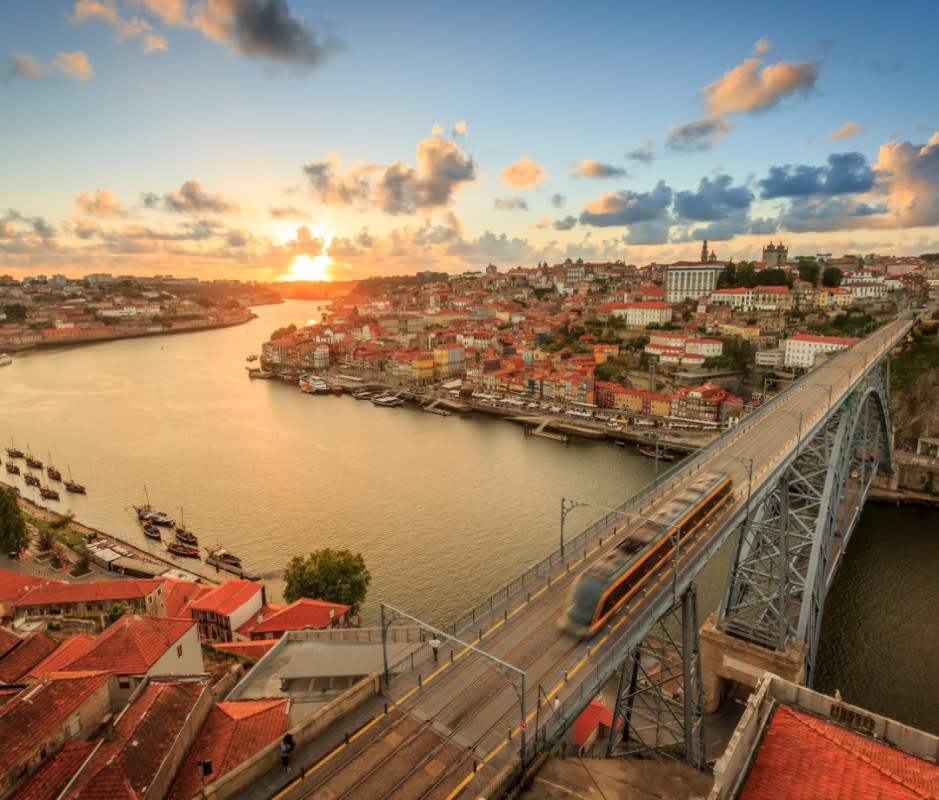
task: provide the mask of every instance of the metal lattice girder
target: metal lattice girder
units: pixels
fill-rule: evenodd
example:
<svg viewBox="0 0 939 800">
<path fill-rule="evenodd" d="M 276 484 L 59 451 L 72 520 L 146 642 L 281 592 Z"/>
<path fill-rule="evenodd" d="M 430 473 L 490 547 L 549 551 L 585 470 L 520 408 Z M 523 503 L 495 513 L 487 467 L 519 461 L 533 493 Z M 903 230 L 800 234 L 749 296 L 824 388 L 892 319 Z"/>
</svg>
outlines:
<svg viewBox="0 0 939 800">
<path fill-rule="evenodd" d="M 858 385 L 854 392 L 831 413 L 780 472 L 774 482 L 753 504 L 750 517 L 738 530 L 735 551 L 719 614 L 720 629 L 767 648 L 784 652 L 790 636 L 808 643 L 807 683 L 811 677 L 817 650 L 818 628 L 827 590 L 876 473 L 882 464 L 889 465 L 890 451 L 887 390 L 880 370 L 874 370 Z"/>
<path fill-rule="evenodd" d="M 636 647 L 622 664 L 616 705 L 607 750 L 608 757 L 651 755 L 676 759 L 680 756 L 685 762 L 701 768 L 704 762 L 704 743 L 702 721 L 702 689 L 695 586 L 692 585 L 657 623 L 643 641 Z"/>
</svg>

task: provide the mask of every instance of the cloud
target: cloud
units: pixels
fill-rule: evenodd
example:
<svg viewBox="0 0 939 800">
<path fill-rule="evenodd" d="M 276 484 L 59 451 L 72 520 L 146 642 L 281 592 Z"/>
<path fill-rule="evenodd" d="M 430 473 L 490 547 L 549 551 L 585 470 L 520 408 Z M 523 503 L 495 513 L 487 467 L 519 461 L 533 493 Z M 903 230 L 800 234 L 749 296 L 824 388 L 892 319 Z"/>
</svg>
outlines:
<svg viewBox="0 0 939 800">
<path fill-rule="evenodd" d="M 761 189 L 760 198 L 767 199 L 782 197 L 798 197 L 818 194 L 823 195 L 833 195 L 856 192 L 865 192 L 873 188 L 875 177 L 873 170 L 868 166 L 865 158 L 860 152 L 843 153 L 828 156 L 828 168 L 803 165 L 787 165 L 782 167 L 772 166 L 767 177 L 758 182 Z"/>
<path fill-rule="evenodd" d="M 50 70 L 32 55 L 23 53 L 15 53 L 10 59 L 6 77 L 8 80 L 12 78 L 21 78 L 38 82 L 44 80 Z"/>
<path fill-rule="evenodd" d="M 516 162 L 504 168 L 498 177 L 499 182 L 509 187 L 521 190 L 530 190 L 535 188 L 544 180 L 545 174 L 544 167 L 525 156 Z"/>
<path fill-rule="evenodd" d="M 626 158 L 644 163 L 649 163 L 654 160 L 655 156 L 653 150 L 653 144 L 651 140 L 646 138 L 633 150 L 626 154 Z"/>
<path fill-rule="evenodd" d="M 735 128 L 736 122 L 721 116 L 713 119 L 702 119 L 692 122 L 685 122 L 678 126 L 670 126 L 667 142 L 667 148 L 677 152 L 710 151 L 723 137 Z"/>
<path fill-rule="evenodd" d="M 77 50 L 71 53 L 58 52 L 52 63 L 59 68 L 65 75 L 71 79 L 79 81 L 85 81 L 91 78 L 94 73 L 94 69 L 89 63 L 87 55 L 81 50 Z"/>
<path fill-rule="evenodd" d="M 712 179 L 702 178 L 697 192 L 683 191 L 675 193 L 675 212 L 681 218 L 704 222 L 722 220 L 734 212 L 748 210 L 754 198 L 753 192 L 743 186 L 732 187 L 732 178 L 727 175 L 717 175 Z"/>
<path fill-rule="evenodd" d="M 520 209 L 521 210 L 527 210 L 528 206 L 527 201 L 521 197 L 509 197 L 501 198 L 497 197 L 493 199 L 493 204 L 494 208 L 508 210 Z"/>
<path fill-rule="evenodd" d="M 78 24 L 91 20 L 98 20 L 106 22 L 114 28 L 116 39 L 141 38 L 144 54 L 168 48 L 168 42 L 163 34 L 155 30 L 149 22 L 137 16 L 127 19 L 123 19 L 112 0 L 76 0 L 70 20 L 73 24 Z"/>
<path fill-rule="evenodd" d="M 557 193 L 551 195 L 550 200 L 553 207 L 560 208 L 564 205 L 565 199 L 564 195 Z"/>
<path fill-rule="evenodd" d="M 866 133 L 866 128 L 856 123 L 849 121 L 836 130 L 832 131 L 828 134 L 828 140 L 834 140 L 852 138 Z"/>
<path fill-rule="evenodd" d="M 726 73 L 719 79 L 702 89 L 706 116 L 713 118 L 729 113 L 742 112 L 753 112 L 771 108 L 784 98 L 797 92 L 807 94 L 814 88 L 819 76 L 819 64 L 810 60 L 794 63 L 780 62 L 763 66 L 770 44 L 763 38 L 755 44 L 756 54 Z"/>
<path fill-rule="evenodd" d="M 76 196 L 76 204 L 82 213 L 100 217 L 126 217 L 127 213 L 116 200 L 113 194 L 103 187 L 99 187 L 94 195 L 81 193 Z"/>
<path fill-rule="evenodd" d="M 472 157 L 467 157 L 454 142 L 432 137 L 418 143 L 416 154 L 416 168 L 398 161 L 383 168 L 373 164 L 355 163 L 346 175 L 339 174 L 339 160 L 332 153 L 326 162 L 314 162 L 304 167 L 314 194 L 323 204 L 343 207 L 351 206 L 364 210 L 374 207 L 388 214 L 407 214 L 444 207 L 450 204 L 454 193 L 465 184 L 476 180 L 476 168 Z"/>
<path fill-rule="evenodd" d="M 880 147 L 878 162 L 873 166 L 879 177 L 877 190 L 884 195 L 884 201 L 892 210 L 883 223 L 885 227 L 906 228 L 939 224 L 939 132 L 935 132 L 925 145 L 891 141 Z"/>
<path fill-rule="evenodd" d="M 444 130 L 442 126 L 438 124 L 434 124 L 432 127 L 431 135 L 436 137 L 443 136 Z"/>
<path fill-rule="evenodd" d="M 597 200 L 589 202 L 579 218 L 580 223 L 599 227 L 620 226 L 629 226 L 637 223 L 666 220 L 668 216 L 668 209 L 672 202 L 673 190 L 660 180 L 652 191 L 639 193 L 627 190 L 606 194 Z"/>
<path fill-rule="evenodd" d="M 569 175 L 574 178 L 585 177 L 605 178 L 606 177 L 621 177 L 627 175 L 627 171 L 622 168 L 607 164 L 591 159 L 587 159 L 572 165 Z"/>
<path fill-rule="evenodd" d="M 460 136 L 465 136 L 467 129 L 467 125 L 465 121 L 461 119 L 455 125 L 452 131 L 452 135 L 454 138 Z"/>
<path fill-rule="evenodd" d="M 268 212 L 271 217 L 275 219 L 280 219 L 289 217 L 302 216 L 303 214 L 300 210 L 292 206 L 286 206 L 282 207 L 273 207 L 268 209 Z"/>
<path fill-rule="evenodd" d="M 577 218 L 571 215 L 569 215 L 561 219 L 556 220 L 552 223 L 552 227 L 556 230 L 561 231 L 566 231 L 572 229 L 577 223 Z"/>
<path fill-rule="evenodd" d="M 162 202 L 163 207 L 171 212 L 197 214 L 209 212 L 214 213 L 235 213 L 239 211 L 239 204 L 225 198 L 220 194 L 211 195 L 204 190 L 199 182 L 193 179 L 188 179 L 177 191 L 160 196 L 152 192 L 141 193 L 143 203 L 146 208 L 155 208 Z"/>
<path fill-rule="evenodd" d="M 747 212 L 743 210 L 730 212 L 726 217 L 711 222 L 705 226 L 695 228 L 689 235 L 688 241 L 699 241 L 704 238 L 710 241 L 727 241 L 738 235 L 770 235 L 776 232 L 778 225 L 776 221 L 763 218 L 756 220 L 751 220 Z"/>
<path fill-rule="evenodd" d="M 333 54 L 343 48 L 341 42 L 327 33 L 317 31 L 291 13 L 286 0 L 213 0 L 192 7 L 192 14 L 187 24 L 198 29 L 209 38 L 228 45 L 233 51 L 249 58 L 265 59 L 293 66 L 298 72 L 307 72 L 323 64 Z M 183 19 L 176 4 L 168 4 L 175 15 L 173 19 Z M 157 10 L 158 4 L 153 4 L 153 10 Z"/>
</svg>

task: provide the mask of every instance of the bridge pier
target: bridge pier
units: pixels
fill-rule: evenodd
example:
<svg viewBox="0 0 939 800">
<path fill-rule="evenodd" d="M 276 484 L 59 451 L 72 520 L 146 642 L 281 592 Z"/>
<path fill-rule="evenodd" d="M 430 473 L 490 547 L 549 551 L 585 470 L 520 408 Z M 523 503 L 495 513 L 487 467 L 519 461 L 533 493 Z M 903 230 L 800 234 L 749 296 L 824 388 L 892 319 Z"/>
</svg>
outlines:
<svg viewBox="0 0 939 800">
<path fill-rule="evenodd" d="M 720 704 L 726 682 L 730 680 L 755 688 L 766 670 L 799 685 L 805 684 L 805 671 L 809 645 L 793 637 L 789 637 L 784 651 L 771 650 L 730 634 L 717 628 L 718 614 L 715 612 L 709 615 L 699 631 L 702 675 L 703 709 L 705 713 L 715 712 Z"/>
</svg>

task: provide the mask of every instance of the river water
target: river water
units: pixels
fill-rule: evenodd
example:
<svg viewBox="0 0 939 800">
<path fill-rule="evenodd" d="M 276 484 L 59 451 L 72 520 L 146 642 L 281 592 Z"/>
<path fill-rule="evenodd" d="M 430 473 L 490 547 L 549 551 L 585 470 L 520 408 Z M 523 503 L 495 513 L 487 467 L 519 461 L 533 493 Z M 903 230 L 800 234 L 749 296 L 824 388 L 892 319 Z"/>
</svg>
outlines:
<svg viewBox="0 0 939 800">
<path fill-rule="evenodd" d="M 558 546 L 560 498 L 613 507 L 653 479 L 654 463 L 628 448 L 574 439 L 568 444 L 523 436 L 523 428 L 494 418 L 428 415 L 412 407 L 385 409 L 352 398 L 304 395 L 292 384 L 247 379 L 244 361 L 277 327 L 319 318 L 317 303 L 290 301 L 256 308 L 259 319 L 234 328 L 22 354 L 0 372 L 0 446 L 12 441 L 87 486 L 88 496 L 66 495 L 51 506 L 157 554 L 161 549 L 143 536 L 131 506 L 145 502 L 184 520 L 206 546 L 221 544 L 240 555 L 248 569 L 262 574 L 273 599 L 280 599 L 282 571 L 291 557 L 329 546 L 361 552 L 372 577 L 362 621 L 374 624 L 382 601 L 430 623 L 441 623 L 468 609 Z M 864 515 L 826 607 L 816 687 L 911 724 L 936 730 L 939 708 L 937 632 L 936 515 L 872 507 Z M 701 619 L 718 604 L 729 554 L 719 554 L 698 580 Z M 603 513 L 585 506 L 567 516 L 566 532 L 576 533 Z M 36 491 L 13 478 L 27 497 Z"/>
</svg>

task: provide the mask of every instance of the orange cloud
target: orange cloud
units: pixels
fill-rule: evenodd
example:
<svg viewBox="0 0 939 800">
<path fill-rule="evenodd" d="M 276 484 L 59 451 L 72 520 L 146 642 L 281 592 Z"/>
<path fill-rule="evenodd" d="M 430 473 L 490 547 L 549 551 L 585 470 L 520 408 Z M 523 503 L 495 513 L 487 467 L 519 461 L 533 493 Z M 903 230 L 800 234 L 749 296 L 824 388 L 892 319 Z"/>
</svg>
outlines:
<svg viewBox="0 0 939 800">
<path fill-rule="evenodd" d="M 834 140 L 850 138 L 866 133 L 866 128 L 859 124 L 849 121 L 836 130 L 833 131 L 828 134 L 828 140 Z"/>
<path fill-rule="evenodd" d="M 785 97 L 797 91 L 808 92 L 815 86 L 819 73 L 819 66 L 816 62 L 804 61 L 795 63 L 783 62 L 763 66 L 769 46 L 764 38 L 755 44 L 756 54 L 724 74 L 721 78 L 705 87 L 702 91 L 705 101 L 705 111 L 708 117 L 743 111 L 755 111 L 772 107 Z"/>
<path fill-rule="evenodd" d="M 926 145 L 919 147 L 909 142 L 890 141 L 880 147 L 878 162 L 873 166 L 880 175 L 879 185 L 891 210 L 883 223 L 883 227 L 906 228 L 939 224 L 939 130 L 931 136 Z"/>
<path fill-rule="evenodd" d="M 500 183 L 515 189 L 528 190 L 536 188 L 543 180 L 545 176 L 544 167 L 525 156 L 518 161 L 502 170 L 498 177 Z"/>
<path fill-rule="evenodd" d="M 72 53 L 58 52 L 53 62 L 66 76 L 74 80 L 85 81 L 91 78 L 94 73 L 94 69 L 89 63 L 87 55 L 82 50 L 77 50 Z"/>
<path fill-rule="evenodd" d="M 76 196 L 76 204 L 82 213 L 100 217 L 126 217 L 126 212 L 116 200 L 113 194 L 103 187 L 99 187 L 94 195 L 88 195 L 82 192 Z"/>
</svg>

